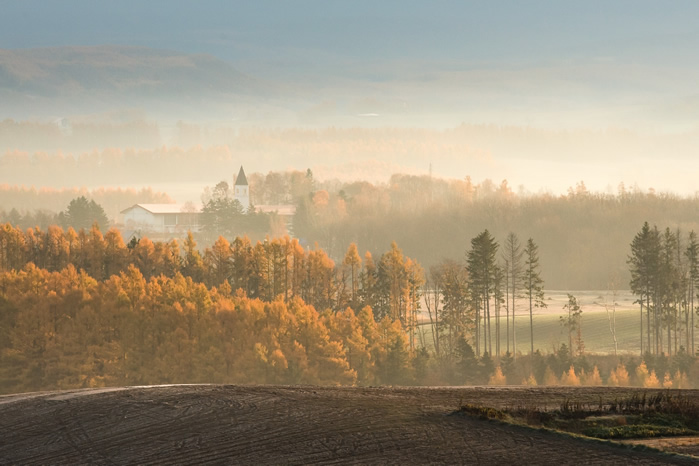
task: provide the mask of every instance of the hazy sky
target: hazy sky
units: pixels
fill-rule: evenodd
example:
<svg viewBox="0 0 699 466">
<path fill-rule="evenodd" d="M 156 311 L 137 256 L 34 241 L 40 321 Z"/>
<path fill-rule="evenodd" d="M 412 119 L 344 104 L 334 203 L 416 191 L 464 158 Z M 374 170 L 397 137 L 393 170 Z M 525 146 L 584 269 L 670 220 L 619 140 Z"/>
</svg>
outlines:
<svg viewBox="0 0 699 466">
<path fill-rule="evenodd" d="M 296 120 L 306 124 L 303 115 L 318 114 L 315 124 L 352 125 L 358 114 L 376 114 L 375 125 L 450 127 L 463 122 L 565 129 L 591 129 L 624 128 L 657 134 L 699 133 L 699 2 L 634 0 L 616 1 L 364 1 L 188 1 L 0 0 L 0 49 L 109 44 L 128 45 L 213 55 L 252 77 L 310 88 L 301 104 L 309 110 Z M 498 172 L 483 169 L 483 177 L 510 179 L 533 190 L 550 188 L 558 192 L 581 178 L 597 190 L 623 182 L 688 193 L 694 193 L 693 169 L 678 171 L 673 167 L 695 163 L 694 135 L 643 153 L 643 166 L 629 170 L 638 155 L 624 146 L 614 148 L 606 164 L 536 159 L 537 148 L 529 148 L 526 160 L 511 151 L 498 152 L 487 146 Z M 538 164 L 550 168 L 546 173 L 530 168 Z M 446 176 L 454 167 L 442 167 Z"/>
<path fill-rule="evenodd" d="M 169 0 L 112 2 L 88 0 L 47 1 L 43 0 L 1 1 L 0 44 L 3 48 L 43 47 L 65 45 L 126 44 L 208 53 L 230 60 L 249 59 L 261 51 L 272 56 L 294 51 L 318 57 L 323 55 L 362 60 L 439 60 L 461 64 L 465 62 L 531 62 L 577 58 L 607 58 L 645 63 L 674 63 L 695 58 L 699 40 L 699 3 L 694 1 L 665 2 L 644 0 L 611 1 L 487 1 L 372 1 L 332 2 L 319 0 L 281 1 L 210 1 L 196 2 Z"/>
</svg>

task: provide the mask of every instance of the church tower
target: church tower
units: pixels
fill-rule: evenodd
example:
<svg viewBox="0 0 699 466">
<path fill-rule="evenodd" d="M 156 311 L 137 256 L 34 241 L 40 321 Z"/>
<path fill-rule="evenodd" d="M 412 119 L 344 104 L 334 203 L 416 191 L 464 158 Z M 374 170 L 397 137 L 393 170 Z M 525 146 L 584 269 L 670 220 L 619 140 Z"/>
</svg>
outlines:
<svg viewBox="0 0 699 466">
<path fill-rule="evenodd" d="M 238 200 L 246 212 L 250 207 L 249 185 L 242 165 L 241 165 L 240 169 L 235 181 L 234 192 L 234 199 Z"/>
</svg>

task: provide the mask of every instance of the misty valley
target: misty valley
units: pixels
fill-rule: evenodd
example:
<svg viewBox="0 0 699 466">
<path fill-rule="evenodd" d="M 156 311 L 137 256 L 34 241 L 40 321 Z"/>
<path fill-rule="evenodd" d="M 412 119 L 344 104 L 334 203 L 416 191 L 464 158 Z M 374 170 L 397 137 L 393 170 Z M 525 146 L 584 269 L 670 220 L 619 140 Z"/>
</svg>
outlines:
<svg viewBox="0 0 699 466">
<path fill-rule="evenodd" d="M 699 192 L 697 188 L 699 127 L 697 3 L 683 0 L 670 5 L 644 0 L 592 4 L 549 2 L 322 2 L 127 0 L 118 3 L 26 1 L 3 4 L 0 26 L 0 464 L 695 464 L 699 458 Z"/>
</svg>

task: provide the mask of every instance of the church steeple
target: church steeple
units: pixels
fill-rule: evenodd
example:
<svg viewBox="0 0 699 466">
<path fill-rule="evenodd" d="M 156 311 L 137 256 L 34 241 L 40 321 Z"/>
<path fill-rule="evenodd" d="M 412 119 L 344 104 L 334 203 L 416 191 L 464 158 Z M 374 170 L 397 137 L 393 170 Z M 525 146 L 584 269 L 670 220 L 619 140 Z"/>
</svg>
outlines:
<svg viewBox="0 0 699 466">
<path fill-rule="evenodd" d="M 248 182 L 242 165 L 241 166 L 238 175 L 236 178 L 235 186 L 248 186 Z"/>
<path fill-rule="evenodd" d="M 250 204 L 249 189 L 248 183 L 242 164 L 241 166 L 238 175 L 236 178 L 234 188 L 234 198 L 239 201 L 243 208 L 247 211 L 250 207 L 251 203 Z"/>
</svg>

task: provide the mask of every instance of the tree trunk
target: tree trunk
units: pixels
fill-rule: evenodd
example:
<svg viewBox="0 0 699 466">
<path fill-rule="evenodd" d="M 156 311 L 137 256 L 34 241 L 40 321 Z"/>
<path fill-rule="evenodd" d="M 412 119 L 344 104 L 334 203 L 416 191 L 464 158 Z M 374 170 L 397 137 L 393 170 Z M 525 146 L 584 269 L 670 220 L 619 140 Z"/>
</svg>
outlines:
<svg viewBox="0 0 699 466">
<path fill-rule="evenodd" d="M 640 302 L 640 353 L 641 359 L 643 356 L 643 299 L 641 299 Z"/>
<path fill-rule="evenodd" d="M 510 326 L 509 317 L 509 273 L 505 273 L 506 281 L 506 343 L 507 353 L 510 353 L 510 339 L 509 324 Z"/>
<path fill-rule="evenodd" d="M 532 292 L 530 291 L 529 301 L 530 319 L 530 327 L 531 349 L 531 353 L 533 356 L 534 350 L 534 343 L 533 322 L 533 313 L 532 296 Z"/>
</svg>

